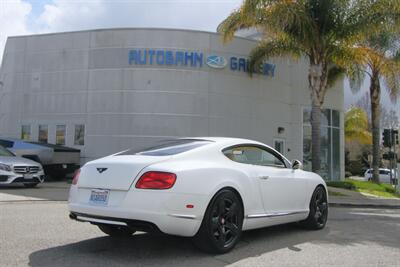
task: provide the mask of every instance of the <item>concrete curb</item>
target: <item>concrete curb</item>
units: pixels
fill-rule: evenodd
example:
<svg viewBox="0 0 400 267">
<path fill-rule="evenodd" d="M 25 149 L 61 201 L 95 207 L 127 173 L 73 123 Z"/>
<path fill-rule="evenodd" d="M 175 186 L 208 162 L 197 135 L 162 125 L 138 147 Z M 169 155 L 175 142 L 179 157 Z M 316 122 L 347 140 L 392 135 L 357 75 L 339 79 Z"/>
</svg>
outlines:
<svg viewBox="0 0 400 267">
<path fill-rule="evenodd" d="M 376 204 L 362 204 L 344 203 L 329 203 L 329 206 L 332 207 L 338 207 L 359 208 L 363 208 L 380 209 L 400 209 L 400 205 L 394 205 Z"/>
</svg>

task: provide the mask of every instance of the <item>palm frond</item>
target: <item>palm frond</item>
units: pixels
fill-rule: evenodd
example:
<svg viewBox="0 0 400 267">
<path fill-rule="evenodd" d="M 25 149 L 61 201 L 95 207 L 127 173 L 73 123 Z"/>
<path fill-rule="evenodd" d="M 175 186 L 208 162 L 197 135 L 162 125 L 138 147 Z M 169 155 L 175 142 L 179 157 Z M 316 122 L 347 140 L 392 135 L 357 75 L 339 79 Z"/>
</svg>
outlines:
<svg viewBox="0 0 400 267">
<path fill-rule="evenodd" d="M 287 38 L 281 37 L 280 39 L 270 40 L 266 40 L 260 41 L 254 49 L 250 52 L 249 59 L 249 70 L 250 76 L 254 72 L 258 72 L 263 61 L 273 57 L 277 57 L 288 56 L 294 59 L 298 59 L 302 55 L 303 51 L 301 47 L 296 43 Z"/>
<path fill-rule="evenodd" d="M 337 81 L 341 79 L 345 74 L 345 69 L 339 67 L 335 65 L 334 65 L 328 68 L 328 77 L 327 84 L 328 88 L 332 87 L 335 83 Z"/>
<path fill-rule="evenodd" d="M 399 96 L 400 90 L 400 63 L 397 62 L 392 60 L 387 59 L 381 66 L 380 71 L 381 76 L 382 76 L 384 81 L 391 100 L 395 104 L 398 96 Z"/>
</svg>

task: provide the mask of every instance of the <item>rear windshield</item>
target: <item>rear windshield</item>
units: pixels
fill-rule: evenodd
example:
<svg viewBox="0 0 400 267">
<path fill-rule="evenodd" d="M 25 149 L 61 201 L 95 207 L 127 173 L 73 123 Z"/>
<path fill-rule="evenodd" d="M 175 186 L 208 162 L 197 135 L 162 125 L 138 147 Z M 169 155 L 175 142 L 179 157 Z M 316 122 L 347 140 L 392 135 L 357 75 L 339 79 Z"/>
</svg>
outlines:
<svg viewBox="0 0 400 267">
<path fill-rule="evenodd" d="M 158 145 L 141 149 L 131 149 L 118 154 L 116 155 L 137 155 L 158 156 L 166 156 L 175 155 L 181 153 L 212 143 L 213 142 L 205 140 L 185 139 L 180 140 L 171 140 L 163 141 Z"/>
</svg>

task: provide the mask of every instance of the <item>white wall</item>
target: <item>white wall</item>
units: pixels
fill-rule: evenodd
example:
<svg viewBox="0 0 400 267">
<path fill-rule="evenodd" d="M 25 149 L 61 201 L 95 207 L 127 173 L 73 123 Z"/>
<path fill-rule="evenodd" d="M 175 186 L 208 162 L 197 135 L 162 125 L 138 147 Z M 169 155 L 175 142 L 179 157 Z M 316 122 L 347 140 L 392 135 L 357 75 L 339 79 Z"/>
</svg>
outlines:
<svg viewBox="0 0 400 267">
<path fill-rule="evenodd" d="M 271 145 L 274 138 L 286 138 L 287 157 L 302 159 L 302 108 L 310 105 L 307 77 L 307 61 L 292 62 L 284 58 L 269 60 L 276 65 L 275 77 L 255 75 L 251 79 L 246 73 L 231 71 L 228 65 L 224 70 L 213 69 L 205 65 L 201 68 L 161 66 L 128 66 L 128 49 L 142 48 L 179 49 L 203 52 L 205 58 L 209 53 L 225 56 L 246 56 L 254 45 L 253 41 L 237 37 L 232 43 L 222 44 L 220 36 L 210 33 L 190 31 L 150 29 L 113 29 L 8 38 L 0 78 L 3 82 L 3 99 L 0 105 L 0 136 L 19 137 L 21 124 L 32 124 L 33 139 L 37 140 L 37 124 L 50 124 L 49 141 L 55 141 L 55 124 L 67 124 L 67 146 L 73 146 L 73 124 L 86 124 L 85 146 L 81 147 L 83 158 L 90 159 L 100 157 L 135 145 L 149 143 L 160 139 L 178 136 L 229 136 L 255 139 Z M 325 107 L 343 111 L 343 86 L 342 81 L 327 93 Z M 278 134 L 277 127 L 285 127 L 285 133 Z M 342 154 L 342 167 L 344 158 Z"/>
</svg>

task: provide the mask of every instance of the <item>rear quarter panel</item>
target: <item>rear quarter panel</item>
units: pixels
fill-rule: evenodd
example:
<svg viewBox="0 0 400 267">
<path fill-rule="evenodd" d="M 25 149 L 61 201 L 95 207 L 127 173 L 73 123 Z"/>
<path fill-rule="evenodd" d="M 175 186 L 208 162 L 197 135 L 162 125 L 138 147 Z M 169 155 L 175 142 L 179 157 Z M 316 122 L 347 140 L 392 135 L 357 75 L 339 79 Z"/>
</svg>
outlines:
<svg viewBox="0 0 400 267">
<path fill-rule="evenodd" d="M 222 155 L 221 159 L 222 163 L 218 160 L 212 161 L 196 159 L 178 160 L 173 160 L 152 165 L 142 170 L 142 174 L 150 170 L 172 172 L 177 174 L 177 179 L 170 192 L 186 195 L 188 203 L 194 204 L 196 215 L 202 218 L 209 203 L 214 195 L 223 188 L 228 187 L 232 188 L 237 191 L 242 199 L 245 215 L 253 213 L 263 213 L 263 208 L 260 193 L 257 182 L 250 178 L 248 174 L 245 170 L 238 169 L 235 164 L 231 164 L 229 159 Z M 173 205 L 181 205 L 184 203 L 174 203 Z"/>
</svg>

